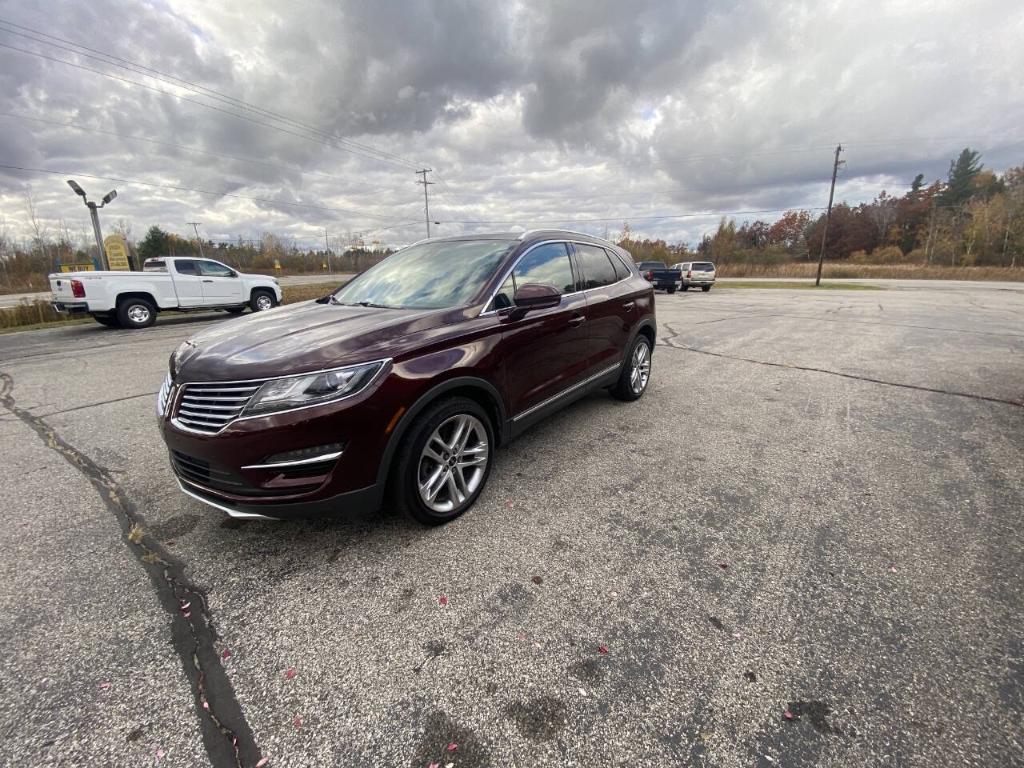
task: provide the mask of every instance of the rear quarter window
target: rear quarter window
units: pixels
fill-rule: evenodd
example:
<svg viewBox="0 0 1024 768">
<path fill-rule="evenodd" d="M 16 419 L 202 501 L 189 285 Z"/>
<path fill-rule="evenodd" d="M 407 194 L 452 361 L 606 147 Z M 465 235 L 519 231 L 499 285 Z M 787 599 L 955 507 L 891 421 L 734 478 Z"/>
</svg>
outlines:
<svg viewBox="0 0 1024 768">
<path fill-rule="evenodd" d="M 701 263 L 694 263 L 692 269 L 698 271 L 715 271 L 714 263 L 703 262 Z"/>
</svg>

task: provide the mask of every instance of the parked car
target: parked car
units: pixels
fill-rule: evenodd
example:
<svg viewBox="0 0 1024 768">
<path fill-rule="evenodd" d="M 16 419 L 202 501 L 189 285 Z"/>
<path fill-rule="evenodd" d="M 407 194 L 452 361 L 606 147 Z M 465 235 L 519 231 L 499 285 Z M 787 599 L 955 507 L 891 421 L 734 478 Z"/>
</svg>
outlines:
<svg viewBox="0 0 1024 768">
<path fill-rule="evenodd" d="M 49 275 L 53 306 L 59 313 L 88 314 L 103 326 L 136 329 L 151 326 L 159 312 L 171 310 L 182 311 L 220 309 L 237 314 L 249 307 L 255 312 L 269 309 L 280 303 L 282 294 L 276 278 L 267 276 L 242 273 L 215 260 L 187 257 L 165 257 L 145 260 L 142 272 L 116 271 L 74 272 Z"/>
<path fill-rule="evenodd" d="M 173 355 L 156 404 L 160 425 L 182 491 L 234 517 L 283 518 L 311 513 L 376 509 L 388 493 L 396 506 L 425 524 L 439 524 L 458 516 L 475 502 L 485 485 L 499 446 L 577 398 L 603 387 L 625 402 L 639 399 L 648 385 L 656 331 L 653 292 L 624 250 L 603 240 L 565 231 L 538 231 L 521 234 L 480 235 L 427 240 L 398 251 L 326 297 L 204 330 L 182 344 Z"/>
<path fill-rule="evenodd" d="M 673 266 L 681 271 L 681 290 L 686 291 L 692 286 L 699 287 L 705 292 L 710 291 L 716 280 L 716 269 L 714 264 L 710 262 L 695 262 L 678 263 Z"/>
<path fill-rule="evenodd" d="M 671 294 L 675 292 L 680 281 L 681 273 L 676 267 L 668 268 L 664 262 L 656 261 L 643 261 L 638 264 L 638 268 L 645 279 L 652 283 L 656 289 L 662 289 Z"/>
</svg>

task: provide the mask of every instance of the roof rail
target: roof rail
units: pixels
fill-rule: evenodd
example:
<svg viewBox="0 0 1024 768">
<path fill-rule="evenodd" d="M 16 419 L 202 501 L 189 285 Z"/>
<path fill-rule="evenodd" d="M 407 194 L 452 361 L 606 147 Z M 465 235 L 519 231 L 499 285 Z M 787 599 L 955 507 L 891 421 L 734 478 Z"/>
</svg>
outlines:
<svg viewBox="0 0 1024 768">
<path fill-rule="evenodd" d="M 614 245 L 610 240 L 586 233 L 568 229 L 558 228 L 547 228 L 543 229 L 536 229 L 526 230 L 520 234 L 518 240 L 523 240 L 533 234 L 542 232 L 555 231 L 578 235 L 608 243 Z"/>
</svg>

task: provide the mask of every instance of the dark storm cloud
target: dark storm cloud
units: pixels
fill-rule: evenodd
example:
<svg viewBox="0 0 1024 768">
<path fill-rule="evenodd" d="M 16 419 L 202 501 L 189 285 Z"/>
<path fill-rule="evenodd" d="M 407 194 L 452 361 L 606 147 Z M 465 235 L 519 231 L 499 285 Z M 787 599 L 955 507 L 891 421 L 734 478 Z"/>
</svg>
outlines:
<svg viewBox="0 0 1024 768">
<path fill-rule="evenodd" d="M 884 188 L 899 193 L 919 171 L 929 181 L 944 175 L 950 158 L 968 144 L 984 151 L 986 164 L 998 171 L 1024 159 L 1017 135 L 1024 115 L 1023 56 L 1018 39 L 1024 11 L 1009 0 L 957 3 L 881 3 L 866 14 L 855 4 L 641 0 L 521 0 L 517 2 L 354 0 L 283 5 L 252 0 L 142 2 L 138 0 L 52 1 L 31 5 L 0 0 L 1 17 L 153 67 L 257 106 L 253 111 L 209 91 L 197 94 L 2 31 L 0 41 L 143 83 L 149 89 L 0 47 L 0 110 L 136 138 L 132 139 L 0 117 L 0 163 L 146 181 L 155 186 L 118 182 L 119 196 L 110 214 L 134 221 L 137 235 L 154 222 L 178 231 L 197 217 L 216 238 L 274 232 L 311 239 L 333 232 L 363 231 L 393 243 L 421 235 L 422 199 L 411 162 L 435 168 L 431 208 L 444 233 L 493 227 L 455 222 L 615 219 L 575 225 L 598 234 L 632 217 L 638 232 L 694 240 L 721 211 L 822 205 L 836 141 L 848 146 L 838 191 L 856 203 Z M 3 172 L 0 195 L 8 211 L 20 210 L 24 187 L 31 183 L 43 217 L 81 219 L 83 210 L 60 177 Z M 705 219 L 653 219 L 650 215 L 709 212 Z M 7 228 L 24 231 L 24 217 L 10 215 Z M 199 195 L 176 186 L 240 195 Z M 87 189 L 114 184 L 98 178 Z"/>
</svg>

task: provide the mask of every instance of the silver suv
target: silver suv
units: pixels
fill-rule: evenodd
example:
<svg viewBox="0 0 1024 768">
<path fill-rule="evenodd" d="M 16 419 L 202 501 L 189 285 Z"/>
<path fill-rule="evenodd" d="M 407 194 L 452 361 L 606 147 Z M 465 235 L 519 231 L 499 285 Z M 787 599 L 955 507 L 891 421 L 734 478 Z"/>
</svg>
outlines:
<svg viewBox="0 0 1024 768">
<path fill-rule="evenodd" d="M 679 269 L 681 273 L 681 279 L 680 290 L 685 291 L 691 287 L 699 287 L 705 292 L 710 291 L 716 280 L 716 269 L 714 264 L 710 262 L 684 262 L 673 265 L 673 269 Z"/>
</svg>

